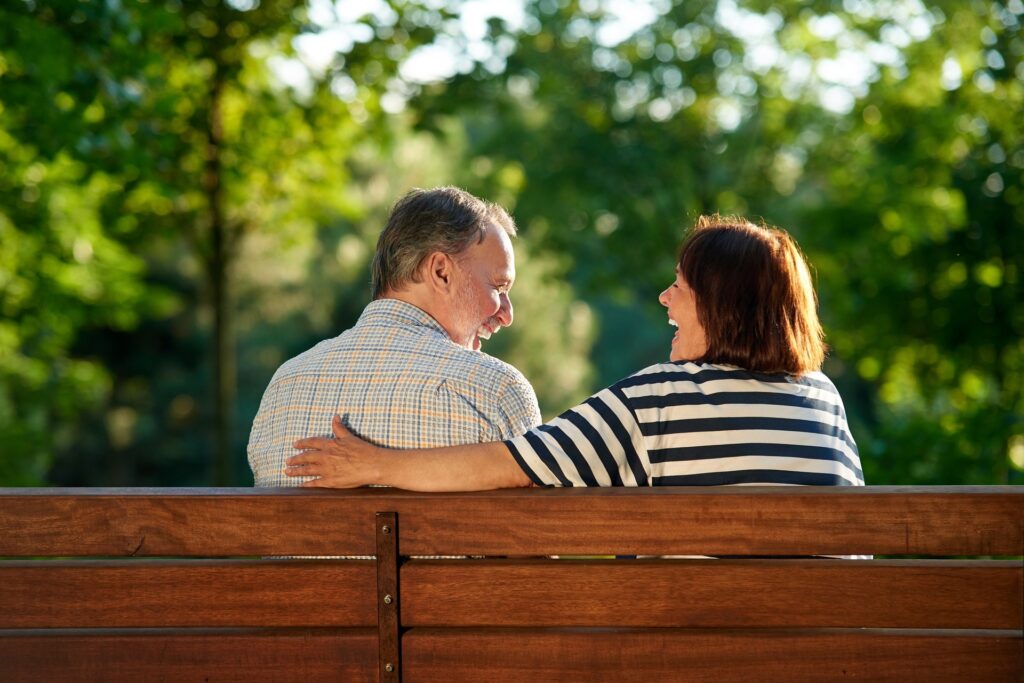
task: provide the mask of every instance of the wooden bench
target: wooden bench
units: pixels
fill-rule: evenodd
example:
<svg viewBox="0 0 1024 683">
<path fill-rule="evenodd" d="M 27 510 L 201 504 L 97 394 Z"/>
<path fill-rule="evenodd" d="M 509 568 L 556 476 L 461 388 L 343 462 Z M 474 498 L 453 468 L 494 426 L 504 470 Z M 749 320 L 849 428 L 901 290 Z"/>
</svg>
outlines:
<svg viewBox="0 0 1024 683">
<path fill-rule="evenodd" d="M 817 681 L 847 678 L 874 681 L 1021 681 L 1024 677 L 1024 488 L 982 487 L 824 489 L 780 487 L 499 491 L 469 494 L 419 494 L 383 489 L 344 491 L 220 489 L 0 489 L 0 625 L 0 681 L 530 681 Z M 748 556 L 741 559 L 550 559 L 548 555 L 687 555 Z M 861 560 L 778 558 L 823 554 L 876 554 L 897 558 Z M 294 555 L 376 555 L 376 560 L 260 559 Z M 408 557 L 443 554 L 489 556 L 484 559 L 427 560 Z"/>
</svg>

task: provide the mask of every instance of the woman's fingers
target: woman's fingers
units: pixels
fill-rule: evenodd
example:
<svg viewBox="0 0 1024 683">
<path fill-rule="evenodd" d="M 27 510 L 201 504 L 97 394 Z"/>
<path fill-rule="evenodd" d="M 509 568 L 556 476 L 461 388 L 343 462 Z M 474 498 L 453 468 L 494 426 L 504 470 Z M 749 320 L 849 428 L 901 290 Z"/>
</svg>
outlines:
<svg viewBox="0 0 1024 683">
<path fill-rule="evenodd" d="M 335 437 L 340 439 L 351 436 L 351 432 L 342 424 L 341 416 L 335 414 L 332 420 L 332 429 Z"/>
<path fill-rule="evenodd" d="M 284 475 L 291 477 L 299 477 L 320 476 L 323 474 L 323 470 L 318 464 L 309 464 L 305 465 L 289 465 L 284 468 Z"/>
<path fill-rule="evenodd" d="M 334 442 L 334 438 L 314 437 L 307 437 L 293 442 L 293 447 L 302 450 L 320 450 L 324 449 Z"/>
<path fill-rule="evenodd" d="M 321 461 L 317 451 L 305 451 L 289 457 L 286 461 L 286 466 L 294 466 L 315 464 Z"/>
<path fill-rule="evenodd" d="M 340 416 L 335 415 L 332 420 L 332 431 L 335 438 L 312 437 L 296 440 L 292 446 L 300 452 L 288 458 L 283 472 L 290 477 L 316 477 L 311 480 L 303 482 L 299 486 L 310 487 L 348 488 L 360 485 L 361 479 L 348 470 L 355 469 L 363 456 L 359 451 L 360 445 L 365 451 L 366 445 L 353 435 L 342 423 Z"/>
<path fill-rule="evenodd" d="M 343 425 L 340 416 L 335 414 L 332 420 L 332 431 L 335 438 L 315 437 L 307 437 L 293 442 L 293 447 L 300 450 L 325 450 L 338 439 L 348 438 L 352 436 L 351 432 Z"/>
<path fill-rule="evenodd" d="M 294 477 L 299 476 L 314 476 L 315 473 L 313 472 L 314 466 L 303 466 L 287 465 L 283 471 L 285 475 Z"/>
</svg>

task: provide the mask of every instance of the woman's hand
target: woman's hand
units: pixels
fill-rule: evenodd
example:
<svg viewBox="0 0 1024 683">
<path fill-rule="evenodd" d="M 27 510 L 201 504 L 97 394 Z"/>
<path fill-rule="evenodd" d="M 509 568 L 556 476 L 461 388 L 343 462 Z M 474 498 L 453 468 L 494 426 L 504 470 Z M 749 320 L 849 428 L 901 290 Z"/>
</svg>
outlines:
<svg viewBox="0 0 1024 683">
<path fill-rule="evenodd" d="M 375 446 L 352 434 L 342 425 L 340 417 L 336 415 L 331 423 L 335 438 L 306 438 L 294 442 L 294 448 L 305 451 L 288 459 L 284 472 L 288 476 L 317 477 L 301 484 L 306 487 L 349 488 L 377 484 L 416 491 L 468 491 L 531 486 L 531 480 L 519 466 L 508 448 L 501 441 L 435 448 L 395 450 Z"/>
<path fill-rule="evenodd" d="M 300 485 L 306 487 L 351 488 L 377 483 L 379 459 L 383 450 L 357 437 L 344 427 L 339 416 L 335 415 L 332 421 L 332 428 L 335 438 L 307 438 L 296 441 L 293 446 L 303 452 L 288 458 L 284 472 L 288 477 L 317 477 Z"/>
</svg>

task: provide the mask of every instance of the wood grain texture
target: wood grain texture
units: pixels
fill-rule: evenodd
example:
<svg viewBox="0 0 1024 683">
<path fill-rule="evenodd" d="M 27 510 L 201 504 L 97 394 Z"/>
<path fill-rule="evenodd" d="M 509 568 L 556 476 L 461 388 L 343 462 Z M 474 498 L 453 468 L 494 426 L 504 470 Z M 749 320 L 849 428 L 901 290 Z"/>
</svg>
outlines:
<svg viewBox="0 0 1024 683">
<path fill-rule="evenodd" d="M 1014 556 L 1024 554 L 1024 487 L 765 487 L 697 487 L 691 488 L 515 490 L 459 494 L 422 494 L 382 489 L 323 491 L 294 489 L 0 489 L 0 556 L 225 556 L 248 555 L 370 555 L 375 551 L 372 521 L 377 511 L 396 511 L 404 522 L 399 551 L 402 555 L 669 554 L 739 555 L 882 554 Z"/>
<path fill-rule="evenodd" d="M 616 683 L 649 683 L 653 681 L 685 681 L 715 683 L 760 681 L 815 682 L 852 679 L 879 682 L 1019 682 L 1024 674 L 1024 645 L 1020 631 L 889 631 L 825 630 L 717 631 L 666 629 L 626 630 L 552 630 L 498 629 L 469 632 L 440 629 L 411 629 L 403 639 L 405 680 L 418 683 L 451 683 L 455 681 L 487 681 L 491 683 L 538 683 L 572 681 L 598 681 Z"/>
<path fill-rule="evenodd" d="M 402 566 L 403 622 L 404 626 L 604 626 L 661 627 L 821 627 L 1022 629 L 1024 562 L 1013 561 L 698 560 L 488 560 L 413 560 Z"/>
<path fill-rule="evenodd" d="M 269 490 L 234 489 L 0 489 L 0 556 L 105 556 L 130 557 L 177 556 L 219 557 L 238 556 L 314 556 L 373 555 L 373 498 L 353 499 L 305 489 Z"/>
<path fill-rule="evenodd" d="M 217 627 L 374 626 L 376 622 L 374 561 L 364 560 L 219 560 L 132 560 L 124 561 L 0 562 L 0 628 L 38 628 Z"/>
<path fill-rule="evenodd" d="M 244 683 L 271 681 L 279 683 L 359 682 L 376 683 L 376 629 L 341 630 L 245 631 L 165 631 L 107 632 L 56 631 L 0 632 L 0 679 L 6 683 L 33 683 L 56 681 L 63 683 L 138 683 L 142 681 Z"/>
</svg>

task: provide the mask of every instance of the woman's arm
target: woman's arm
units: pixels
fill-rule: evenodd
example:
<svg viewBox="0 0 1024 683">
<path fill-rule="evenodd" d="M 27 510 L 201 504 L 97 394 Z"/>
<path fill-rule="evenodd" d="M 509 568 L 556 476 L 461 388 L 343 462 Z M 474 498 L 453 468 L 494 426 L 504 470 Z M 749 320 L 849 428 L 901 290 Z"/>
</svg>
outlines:
<svg viewBox="0 0 1024 683">
<path fill-rule="evenodd" d="M 309 487 L 349 488 L 377 484 L 418 491 L 468 491 L 531 486 L 532 482 L 502 442 L 494 442 L 428 449 L 394 450 L 374 446 L 353 435 L 342 425 L 340 417 L 336 415 L 331 423 L 335 438 L 307 438 L 294 442 L 294 447 L 304 451 L 288 459 L 284 474 L 289 476 L 318 477 L 301 485 Z"/>
</svg>

